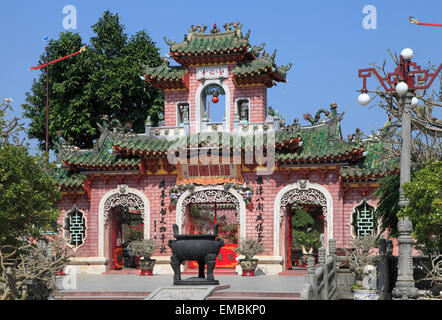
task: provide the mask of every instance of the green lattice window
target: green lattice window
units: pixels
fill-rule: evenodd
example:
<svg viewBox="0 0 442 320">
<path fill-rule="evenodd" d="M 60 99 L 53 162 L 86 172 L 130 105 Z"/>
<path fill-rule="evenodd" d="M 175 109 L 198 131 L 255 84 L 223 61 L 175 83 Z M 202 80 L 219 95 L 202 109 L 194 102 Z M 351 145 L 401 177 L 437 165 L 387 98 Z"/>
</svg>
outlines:
<svg viewBox="0 0 442 320">
<path fill-rule="evenodd" d="M 66 215 L 64 222 L 65 240 L 69 245 L 75 249 L 83 245 L 86 237 L 86 220 L 83 214 L 75 205 Z"/>
<path fill-rule="evenodd" d="M 356 207 L 353 216 L 353 223 L 352 223 L 354 231 L 355 236 L 363 236 L 376 235 L 377 231 L 377 225 L 374 212 L 375 212 L 375 207 L 371 206 L 364 200 L 360 205 Z"/>
</svg>

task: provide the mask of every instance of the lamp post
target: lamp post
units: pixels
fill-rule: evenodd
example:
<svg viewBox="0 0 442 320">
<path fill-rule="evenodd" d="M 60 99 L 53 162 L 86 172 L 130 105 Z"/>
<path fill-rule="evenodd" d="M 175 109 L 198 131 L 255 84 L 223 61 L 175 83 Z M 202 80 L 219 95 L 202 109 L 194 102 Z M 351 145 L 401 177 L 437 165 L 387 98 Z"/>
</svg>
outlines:
<svg viewBox="0 0 442 320">
<path fill-rule="evenodd" d="M 362 105 L 366 105 L 370 102 L 370 98 L 367 92 L 366 83 L 367 78 L 374 74 L 386 92 L 399 95 L 401 103 L 401 110 L 402 138 L 400 164 L 400 192 L 398 205 L 401 210 L 409 204 L 403 192 L 403 184 L 410 181 L 411 153 L 411 116 L 410 112 L 411 106 L 417 105 L 417 99 L 414 95 L 416 90 L 429 88 L 439 72 L 442 68 L 442 63 L 439 67 L 433 74 L 428 70 L 423 70 L 416 63 L 411 61 L 414 52 L 411 49 L 407 48 L 401 51 L 400 61 L 394 72 L 388 73 L 386 77 L 382 77 L 374 68 L 360 69 L 358 73 L 359 77 L 363 79 L 363 87 L 357 101 Z M 398 225 L 399 236 L 398 239 L 399 250 L 398 255 L 398 274 L 395 288 L 392 293 L 393 299 L 418 299 L 419 293 L 414 283 L 413 274 L 412 251 L 411 247 L 412 243 L 411 233 L 412 231 L 412 224 L 408 217 L 399 220 Z"/>
</svg>

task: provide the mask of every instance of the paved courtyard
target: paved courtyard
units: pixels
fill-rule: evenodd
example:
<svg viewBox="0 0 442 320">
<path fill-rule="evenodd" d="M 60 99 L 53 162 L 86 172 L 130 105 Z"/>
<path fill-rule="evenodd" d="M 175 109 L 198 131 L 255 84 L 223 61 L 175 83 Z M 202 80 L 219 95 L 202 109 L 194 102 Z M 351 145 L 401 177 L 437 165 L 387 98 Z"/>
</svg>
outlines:
<svg viewBox="0 0 442 320">
<path fill-rule="evenodd" d="M 116 274 L 94 275 L 79 274 L 74 276 L 65 276 L 57 277 L 57 286 L 60 290 L 79 291 L 152 291 L 160 287 L 172 286 L 173 282 L 172 275 L 141 276 L 134 274 L 128 274 L 120 275 Z M 273 276 L 265 275 L 258 275 L 254 277 L 245 277 L 238 275 L 215 275 L 215 279 L 220 281 L 220 285 L 229 285 L 231 287 L 222 291 L 241 292 L 301 292 L 305 277 L 304 275 L 293 275 L 287 276 L 277 275 Z M 192 275 L 183 275 L 184 280 Z"/>
</svg>

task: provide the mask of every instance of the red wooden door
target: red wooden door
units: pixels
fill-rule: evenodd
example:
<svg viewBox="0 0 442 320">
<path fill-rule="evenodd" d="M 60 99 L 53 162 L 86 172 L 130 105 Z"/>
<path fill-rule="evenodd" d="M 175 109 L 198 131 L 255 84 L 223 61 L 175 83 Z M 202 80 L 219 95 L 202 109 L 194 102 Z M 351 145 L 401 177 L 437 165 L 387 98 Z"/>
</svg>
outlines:
<svg viewBox="0 0 442 320">
<path fill-rule="evenodd" d="M 113 217 L 113 224 L 112 229 L 113 233 L 112 237 L 113 253 L 113 264 L 112 269 L 117 270 L 118 270 L 122 269 L 123 265 L 123 243 L 122 220 L 122 216 L 120 212 L 116 212 Z"/>
</svg>

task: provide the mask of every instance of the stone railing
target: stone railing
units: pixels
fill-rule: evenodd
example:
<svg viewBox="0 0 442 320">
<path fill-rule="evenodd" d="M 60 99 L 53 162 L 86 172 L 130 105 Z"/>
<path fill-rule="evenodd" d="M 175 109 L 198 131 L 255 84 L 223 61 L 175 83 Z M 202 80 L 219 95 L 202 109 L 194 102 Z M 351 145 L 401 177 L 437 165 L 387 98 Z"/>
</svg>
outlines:
<svg viewBox="0 0 442 320">
<path fill-rule="evenodd" d="M 307 271 L 306 280 L 301 295 L 301 299 L 306 300 L 336 300 L 339 295 L 337 283 L 336 251 L 336 244 L 335 240 L 331 239 L 329 241 L 329 256 L 326 255 L 326 249 L 323 247 L 319 248 L 318 253 L 318 264 L 315 268 L 313 256 L 309 256 L 307 260 Z"/>
<path fill-rule="evenodd" d="M 189 123 L 184 123 L 184 125 L 182 126 L 167 126 L 155 127 L 151 127 L 150 123 L 146 123 L 145 126 L 145 135 L 147 136 L 167 138 L 168 137 L 173 137 L 186 136 L 189 132 Z"/>
<path fill-rule="evenodd" d="M 279 131 L 281 126 L 279 117 L 268 116 L 265 122 L 240 122 L 237 116 L 236 116 L 233 122 L 233 128 L 232 132 L 238 133 L 243 135 L 252 134 L 259 132 L 274 131 Z M 150 121 L 145 121 L 145 135 L 153 137 L 174 137 L 185 136 L 190 133 L 190 125 L 189 121 L 185 121 L 181 126 L 166 126 L 152 127 Z M 204 117 L 201 122 L 201 132 L 229 132 L 229 125 L 225 120 L 221 122 L 209 122 L 208 118 Z"/>
<path fill-rule="evenodd" d="M 264 132 L 268 130 L 273 130 L 274 128 L 274 123 L 272 122 L 260 122 L 256 123 L 239 123 L 238 125 L 238 129 L 239 133 L 244 134 L 249 133 L 260 132 Z"/>
</svg>

